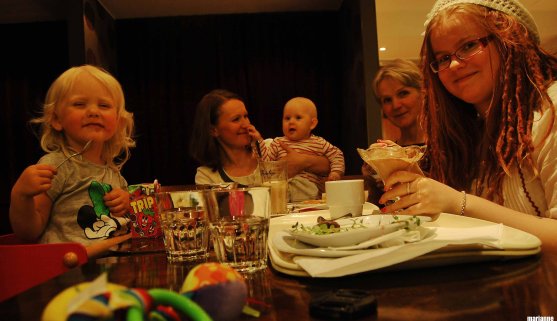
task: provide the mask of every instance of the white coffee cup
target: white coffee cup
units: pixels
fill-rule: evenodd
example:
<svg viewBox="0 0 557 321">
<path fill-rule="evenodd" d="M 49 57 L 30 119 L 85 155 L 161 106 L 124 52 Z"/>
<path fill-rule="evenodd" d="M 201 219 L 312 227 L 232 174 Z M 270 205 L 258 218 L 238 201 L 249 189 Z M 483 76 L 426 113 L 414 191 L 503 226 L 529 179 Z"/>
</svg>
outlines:
<svg viewBox="0 0 557 321">
<path fill-rule="evenodd" d="M 326 201 L 329 208 L 331 219 L 334 219 L 351 214 L 352 217 L 361 216 L 363 209 L 363 205 L 365 202 L 364 183 L 363 179 L 355 179 L 353 180 L 346 180 L 328 181 L 325 183 L 326 195 Z"/>
</svg>

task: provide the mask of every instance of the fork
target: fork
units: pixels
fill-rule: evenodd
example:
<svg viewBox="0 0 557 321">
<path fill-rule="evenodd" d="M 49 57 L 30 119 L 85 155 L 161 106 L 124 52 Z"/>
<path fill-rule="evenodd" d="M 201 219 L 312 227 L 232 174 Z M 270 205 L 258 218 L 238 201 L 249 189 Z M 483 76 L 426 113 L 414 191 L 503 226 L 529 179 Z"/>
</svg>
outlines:
<svg viewBox="0 0 557 321">
<path fill-rule="evenodd" d="M 59 164 L 56 166 L 56 170 L 57 169 L 63 164 L 70 159 L 76 156 L 80 155 L 86 151 L 91 143 L 92 143 L 92 140 L 89 140 L 83 147 L 80 152 L 76 152 L 72 154 L 66 158 Z"/>
</svg>

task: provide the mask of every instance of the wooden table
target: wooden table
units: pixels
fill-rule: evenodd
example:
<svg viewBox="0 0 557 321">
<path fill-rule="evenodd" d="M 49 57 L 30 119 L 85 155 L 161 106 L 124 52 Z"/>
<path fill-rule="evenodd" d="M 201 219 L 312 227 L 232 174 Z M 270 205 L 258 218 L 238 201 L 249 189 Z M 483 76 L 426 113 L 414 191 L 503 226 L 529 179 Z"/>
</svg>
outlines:
<svg viewBox="0 0 557 321">
<path fill-rule="evenodd" d="M 346 277 L 330 279 L 301 278 L 284 275 L 269 268 L 251 277 L 249 284 L 257 299 L 270 304 L 271 308 L 259 319 L 245 316 L 243 320 L 311 320 L 308 307 L 311 299 L 328 291 L 341 288 L 371 290 L 378 299 L 377 314 L 363 319 L 368 320 L 527 320 L 528 316 L 552 316 L 557 319 L 557 253 L 544 253 L 540 255 L 523 259 L 477 263 L 399 271 L 379 271 Z M 97 259 L 6 301 L 0 303 L 0 320 L 39 320 L 42 311 L 50 299 L 60 291 L 74 284 L 92 280 L 103 272 L 108 272 L 109 281 L 127 286 L 148 288 L 159 287 L 178 290 L 192 265 L 176 263 L 168 263 L 164 254 L 160 253 L 109 256 Z"/>
</svg>

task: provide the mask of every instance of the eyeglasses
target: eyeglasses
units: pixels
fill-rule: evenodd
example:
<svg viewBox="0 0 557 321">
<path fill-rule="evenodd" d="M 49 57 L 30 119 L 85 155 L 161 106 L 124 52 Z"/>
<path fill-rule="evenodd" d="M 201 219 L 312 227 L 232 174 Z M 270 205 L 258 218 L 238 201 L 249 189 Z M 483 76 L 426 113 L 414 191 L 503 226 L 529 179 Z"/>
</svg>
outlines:
<svg viewBox="0 0 557 321">
<path fill-rule="evenodd" d="M 442 56 L 438 59 L 430 63 L 430 67 L 434 73 L 437 73 L 448 68 L 452 61 L 453 56 L 460 60 L 464 60 L 468 59 L 482 51 L 487 45 L 492 36 L 488 34 L 488 36 L 472 40 L 465 43 L 454 52 L 454 53 Z"/>
</svg>

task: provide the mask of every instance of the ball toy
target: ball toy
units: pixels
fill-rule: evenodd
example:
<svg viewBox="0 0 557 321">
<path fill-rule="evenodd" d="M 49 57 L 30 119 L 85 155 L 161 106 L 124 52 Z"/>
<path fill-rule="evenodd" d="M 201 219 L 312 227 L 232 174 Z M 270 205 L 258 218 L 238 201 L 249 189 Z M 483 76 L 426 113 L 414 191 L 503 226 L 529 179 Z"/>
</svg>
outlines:
<svg viewBox="0 0 557 321">
<path fill-rule="evenodd" d="M 211 317 L 214 321 L 231 321 L 237 319 L 240 315 L 246 303 L 247 295 L 247 287 L 244 279 L 241 274 L 232 268 L 218 263 L 203 263 L 193 268 L 188 274 L 184 282 L 181 290 L 182 294 L 190 298 L 204 309 Z"/>
<path fill-rule="evenodd" d="M 145 320 L 168 321 L 180 321 L 185 319 L 193 321 L 211 321 L 211 317 L 197 304 L 187 297 L 166 289 L 151 289 L 129 288 L 106 282 L 106 275 L 104 274 L 95 281 L 82 283 L 66 289 L 52 299 L 43 312 L 42 321 L 91 321 L 95 320 L 114 321 L 140 321 Z"/>
<path fill-rule="evenodd" d="M 85 282 L 68 288 L 56 295 L 48 304 L 43 312 L 41 320 L 44 321 L 60 321 L 69 319 L 67 311 L 70 304 L 76 297 L 87 290 L 91 283 L 89 282 Z M 125 287 L 109 283 L 105 288 L 109 291 L 115 291 L 124 290 Z M 99 304 L 96 306 L 99 310 L 98 314 L 103 315 L 108 314 L 107 309 L 104 304 Z M 94 309 L 97 302 L 88 302 L 86 308 Z"/>
</svg>

